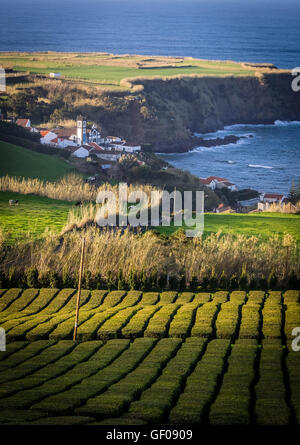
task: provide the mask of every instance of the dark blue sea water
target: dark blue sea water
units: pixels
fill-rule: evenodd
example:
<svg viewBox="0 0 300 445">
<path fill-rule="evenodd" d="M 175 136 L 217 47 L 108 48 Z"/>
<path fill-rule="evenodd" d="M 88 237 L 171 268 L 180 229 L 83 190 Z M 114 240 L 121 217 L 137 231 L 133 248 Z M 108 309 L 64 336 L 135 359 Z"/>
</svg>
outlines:
<svg viewBox="0 0 300 445">
<path fill-rule="evenodd" d="M 223 137 L 230 134 L 246 137 L 238 142 L 240 143 L 209 148 L 199 146 L 189 153 L 163 155 L 162 157 L 176 167 L 181 168 L 201 177 L 213 175 L 226 178 L 241 188 L 252 188 L 262 192 L 269 192 L 288 193 L 293 179 L 296 185 L 300 178 L 300 122 L 289 123 L 277 121 L 274 125 L 237 125 L 229 126 L 219 132 L 200 135 L 205 138 Z"/>
<path fill-rule="evenodd" d="M 281 68 L 292 68 L 300 66 L 300 0 L 294 0 L 19 0 L 0 0 L 0 51 L 95 51 L 117 53 L 130 53 L 152 55 L 190 56 L 198 58 L 272 63 Z M 300 124 L 256 127 L 246 126 L 227 129 L 222 134 L 236 134 L 251 133 L 255 136 L 235 145 L 210 149 L 198 148 L 191 153 L 167 156 L 168 160 L 178 166 L 201 176 L 212 175 L 225 176 L 240 187 L 251 187 L 266 191 L 288 192 L 292 179 L 299 180 L 300 160 Z"/>
<path fill-rule="evenodd" d="M 102 51 L 116 53 L 131 53 L 160 55 L 189 56 L 210 59 L 231 59 L 237 61 L 271 62 L 282 68 L 292 68 L 300 65 L 300 0 L 294 0 L 0 0 L 0 51 L 14 50 L 23 51 Z"/>
</svg>

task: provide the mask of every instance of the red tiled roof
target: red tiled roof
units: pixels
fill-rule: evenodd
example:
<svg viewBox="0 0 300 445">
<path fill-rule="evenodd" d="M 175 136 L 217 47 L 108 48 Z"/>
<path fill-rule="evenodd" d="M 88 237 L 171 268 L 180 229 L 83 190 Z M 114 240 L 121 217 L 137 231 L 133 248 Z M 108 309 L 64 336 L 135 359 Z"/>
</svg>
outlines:
<svg viewBox="0 0 300 445">
<path fill-rule="evenodd" d="M 100 146 L 96 143 L 95 142 L 91 142 L 90 141 L 89 146 L 93 147 L 94 150 L 99 151 L 103 151 L 104 149 L 104 148 Z"/>
<path fill-rule="evenodd" d="M 229 181 L 225 178 L 222 178 L 214 176 L 208 176 L 210 177 L 203 179 L 205 178 L 201 178 L 200 181 L 204 184 L 209 184 L 214 180 L 218 182 L 227 182 Z"/>
<path fill-rule="evenodd" d="M 207 178 L 205 178 L 211 182 L 213 180 L 215 180 L 219 182 L 222 182 L 229 181 L 225 178 L 223 178 L 215 176 L 210 176 Z"/>
<path fill-rule="evenodd" d="M 262 196 L 264 196 L 264 198 L 277 199 L 281 199 L 285 196 L 281 194 L 279 194 L 266 193 Z"/>
<path fill-rule="evenodd" d="M 17 119 L 16 124 L 25 128 L 28 128 L 27 125 L 29 123 L 29 119 Z"/>
<path fill-rule="evenodd" d="M 59 137 L 62 138 L 68 138 L 74 135 L 76 135 L 77 131 L 77 129 L 73 128 L 64 128 L 60 129 L 59 128 L 55 129 L 49 130 L 54 133 Z"/>
<path fill-rule="evenodd" d="M 58 143 L 59 142 L 57 137 L 55 137 L 55 138 L 50 140 L 50 142 L 54 143 Z"/>
<path fill-rule="evenodd" d="M 40 133 L 42 137 L 45 137 L 49 132 L 49 130 L 41 130 Z"/>
</svg>

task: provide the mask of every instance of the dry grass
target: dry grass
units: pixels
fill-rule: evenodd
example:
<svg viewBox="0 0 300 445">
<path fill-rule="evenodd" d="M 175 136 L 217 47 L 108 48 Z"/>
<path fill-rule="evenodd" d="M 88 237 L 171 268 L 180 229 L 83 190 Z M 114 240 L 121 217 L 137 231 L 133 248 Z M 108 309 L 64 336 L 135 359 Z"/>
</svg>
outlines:
<svg viewBox="0 0 300 445">
<path fill-rule="evenodd" d="M 235 273 L 240 274 L 244 266 L 249 276 L 258 279 L 263 275 L 267 278 L 274 269 L 280 282 L 285 283 L 292 270 L 299 274 L 300 268 L 300 262 L 296 243 L 290 235 L 282 240 L 278 237 L 273 237 L 267 242 L 263 242 L 255 237 L 248 238 L 242 235 L 236 236 L 229 235 L 213 234 L 204 239 L 200 238 L 188 239 L 180 233 L 166 240 L 149 231 L 142 235 L 134 235 L 126 229 L 122 235 L 120 231 L 101 231 L 95 226 L 91 226 L 85 229 L 86 243 L 86 253 L 85 268 L 94 275 L 100 272 L 103 277 L 107 277 L 109 270 L 116 274 L 121 269 L 124 276 L 128 277 L 130 270 L 134 269 L 138 272 L 144 271 L 149 275 L 153 270 L 174 275 L 184 273 L 188 281 L 195 275 L 200 281 L 214 268 L 216 274 L 220 275 L 223 269 L 228 277 Z M 8 248 L 3 256 L 2 267 L 7 272 L 12 265 L 17 269 L 36 267 L 41 273 L 51 270 L 59 273 L 65 268 L 74 274 L 78 272 L 82 231 L 73 229 L 60 238 L 50 233 L 45 240 L 25 243 L 19 243 Z"/>
<path fill-rule="evenodd" d="M 283 203 L 282 205 L 275 203 L 270 204 L 270 206 L 264 211 L 269 212 L 275 212 L 291 214 L 296 214 L 300 213 L 300 201 L 294 205 L 291 203 Z"/>
</svg>

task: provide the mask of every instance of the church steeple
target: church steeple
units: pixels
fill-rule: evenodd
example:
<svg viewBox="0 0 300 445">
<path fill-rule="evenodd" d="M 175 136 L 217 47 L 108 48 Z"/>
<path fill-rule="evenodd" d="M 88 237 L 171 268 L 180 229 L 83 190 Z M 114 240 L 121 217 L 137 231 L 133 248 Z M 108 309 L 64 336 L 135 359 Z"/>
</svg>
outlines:
<svg viewBox="0 0 300 445">
<path fill-rule="evenodd" d="M 80 145 L 86 144 L 87 140 L 86 139 L 86 118 L 80 115 L 78 116 L 77 117 L 77 144 Z"/>
</svg>

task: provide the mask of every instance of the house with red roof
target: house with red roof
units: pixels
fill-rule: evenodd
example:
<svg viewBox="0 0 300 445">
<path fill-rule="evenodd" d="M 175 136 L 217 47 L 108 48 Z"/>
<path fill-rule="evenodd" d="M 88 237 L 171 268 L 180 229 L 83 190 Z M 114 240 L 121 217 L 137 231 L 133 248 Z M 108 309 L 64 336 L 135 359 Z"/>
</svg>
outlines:
<svg viewBox="0 0 300 445">
<path fill-rule="evenodd" d="M 266 203 L 274 203 L 274 202 L 278 203 L 282 203 L 285 198 L 286 200 L 286 196 L 282 194 L 270 193 L 264 193 L 260 195 L 260 201 Z"/>
<path fill-rule="evenodd" d="M 227 188 L 233 191 L 237 190 L 237 186 L 229 181 L 228 180 L 228 179 L 215 176 L 210 176 L 207 178 L 200 178 L 200 182 L 207 187 L 208 187 L 213 190 L 217 188 L 221 189 L 222 188 Z"/>
<path fill-rule="evenodd" d="M 31 123 L 30 119 L 17 119 L 16 122 L 16 124 L 26 129 L 31 129 Z"/>
</svg>

